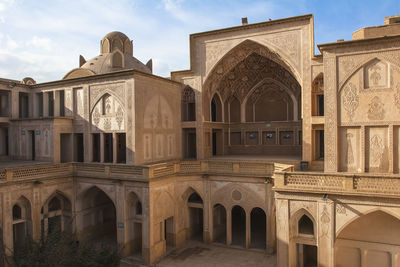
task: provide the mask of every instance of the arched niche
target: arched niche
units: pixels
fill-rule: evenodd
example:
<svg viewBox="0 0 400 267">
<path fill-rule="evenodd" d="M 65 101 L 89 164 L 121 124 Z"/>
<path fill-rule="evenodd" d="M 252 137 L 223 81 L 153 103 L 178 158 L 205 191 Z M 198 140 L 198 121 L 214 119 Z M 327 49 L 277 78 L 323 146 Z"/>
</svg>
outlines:
<svg viewBox="0 0 400 267">
<path fill-rule="evenodd" d="M 230 123 L 235 122 L 241 122 L 241 104 L 238 98 L 234 96 L 233 96 L 228 100 L 229 106 L 229 121 Z"/>
<path fill-rule="evenodd" d="M 190 195 L 187 200 L 188 212 L 188 236 L 192 239 L 202 241 L 203 239 L 203 201 L 199 194 L 195 191 L 190 194 Z"/>
<path fill-rule="evenodd" d="M 216 93 L 215 93 L 211 101 L 211 121 L 214 122 L 222 122 L 223 117 L 222 113 L 223 109 L 222 106 L 222 102 L 218 94 Z"/>
<path fill-rule="evenodd" d="M 252 209 L 250 217 L 250 221 L 251 225 L 250 227 L 251 231 L 251 237 L 250 235 L 251 241 L 251 247 L 254 248 L 265 250 L 266 248 L 266 214 L 264 210 L 258 207 Z"/>
<path fill-rule="evenodd" d="M 376 210 L 359 217 L 353 220 L 342 229 L 337 236 L 335 244 L 335 262 L 337 266 L 361 266 L 361 258 L 368 262 L 368 266 L 381 266 L 390 267 L 392 263 L 391 252 L 398 250 L 400 243 L 400 219 L 382 210 Z M 361 251 L 363 251 L 363 255 L 361 255 Z"/>
<path fill-rule="evenodd" d="M 118 98 L 110 92 L 106 91 L 103 95 L 99 97 L 91 112 L 92 131 L 96 132 L 125 131 L 125 110 L 124 106 Z"/>
<path fill-rule="evenodd" d="M 189 86 L 185 86 L 183 90 L 182 91 L 181 101 L 182 105 L 182 121 L 195 121 L 196 119 L 196 108 L 195 97 L 195 93 L 194 89 Z"/>
<path fill-rule="evenodd" d="M 45 202 L 41 209 L 41 218 L 42 234 L 46 234 L 54 232 L 63 232 L 61 231 L 71 232 L 73 223 L 72 220 L 72 205 L 69 199 L 63 194 L 57 191 L 50 196 Z"/>
<path fill-rule="evenodd" d="M 32 233 L 32 222 L 31 205 L 28 199 L 23 196 L 20 196 L 13 206 L 12 211 L 12 225 L 13 247 L 13 251 L 15 256 L 23 252 L 24 247 L 27 236 L 30 236 Z"/>
<path fill-rule="evenodd" d="M 128 237 L 126 245 L 126 250 L 127 254 L 131 254 L 136 255 L 140 257 L 142 256 L 142 218 L 143 210 L 142 203 L 139 198 L 137 194 L 133 192 L 129 192 L 127 199 L 127 218 L 126 227 L 128 230 Z"/>
<path fill-rule="evenodd" d="M 315 116 L 324 116 L 324 84 L 323 73 L 319 73 L 314 79 L 312 83 L 312 115 Z"/>
<path fill-rule="evenodd" d="M 213 206 L 213 242 L 219 243 L 226 244 L 227 236 L 227 219 L 226 208 L 222 205 L 218 203 Z"/>
<path fill-rule="evenodd" d="M 209 103 L 215 92 L 219 93 L 223 103 L 231 96 L 235 94 L 241 102 L 246 97 L 250 90 L 262 80 L 266 78 L 271 78 L 279 81 L 292 91 L 297 98 L 300 99 L 301 91 L 300 84 L 296 78 L 298 76 L 292 67 L 278 54 L 272 51 L 267 47 L 250 40 L 246 40 L 230 51 L 216 64 L 207 77 L 203 87 L 203 103 Z M 209 117 L 207 113 L 210 109 L 204 105 L 205 117 Z"/>
<path fill-rule="evenodd" d="M 124 58 L 121 52 L 117 51 L 115 51 L 112 56 L 111 61 L 112 61 L 111 64 L 113 68 L 123 68 L 124 64 Z"/>
</svg>

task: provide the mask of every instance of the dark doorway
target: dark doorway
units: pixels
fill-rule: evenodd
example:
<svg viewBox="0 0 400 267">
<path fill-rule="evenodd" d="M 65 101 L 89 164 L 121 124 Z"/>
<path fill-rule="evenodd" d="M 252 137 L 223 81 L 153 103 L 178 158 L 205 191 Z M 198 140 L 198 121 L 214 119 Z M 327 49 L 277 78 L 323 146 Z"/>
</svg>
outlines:
<svg viewBox="0 0 400 267">
<path fill-rule="evenodd" d="M 203 202 L 200 196 L 195 192 L 194 192 L 189 196 L 188 201 L 189 223 L 189 235 L 191 239 L 202 241 L 203 239 Z"/>
<path fill-rule="evenodd" d="M 27 153 L 29 153 L 28 157 L 32 160 L 35 160 L 35 132 L 33 131 L 28 131 L 29 144 L 28 148 L 29 152 Z"/>
<path fill-rule="evenodd" d="M 324 158 L 324 130 L 315 130 L 315 159 L 318 160 L 323 160 Z"/>
<path fill-rule="evenodd" d="M 117 245 L 117 235 L 116 214 L 116 210 L 113 202 L 105 192 L 96 187 L 90 188 L 82 199 L 82 210 L 84 211 L 83 220 L 83 226 L 82 233 L 84 233 L 83 239 L 95 245 L 100 247 L 104 245 L 111 246 Z"/>
<path fill-rule="evenodd" d="M 60 159 L 62 163 L 65 162 L 69 162 L 73 161 L 72 152 L 72 134 L 62 133 L 60 135 Z"/>
<path fill-rule="evenodd" d="M 126 163 L 126 134 L 124 133 L 118 133 L 117 136 L 117 163 Z"/>
<path fill-rule="evenodd" d="M 100 135 L 99 133 L 95 133 L 93 134 L 92 135 L 92 150 L 93 156 L 92 161 L 95 162 L 100 162 Z"/>
<path fill-rule="evenodd" d="M 104 162 L 108 163 L 112 163 L 113 161 L 113 138 L 112 133 L 104 133 Z"/>
<path fill-rule="evenodd" d="M 54 93 L 51 91 L 52 92 L 48 92 L 48 115 L 49 117 L 53 117 L 54 115 Z"/>
<path fill-rule="evenodd" d="M 298 261 L 298 267 L 317 267 L 317 247 L 312 245 L 298 244 L 297 243 Z"/>
<path fill-rule="evenodd" d="M 324 116 L 324 95 L 322 94 L 318 95 L 317 94 L 318 108 L 318 116 Z"/>
<path fill-rule="evenodd" d="M 61 117 L 65 116 L 65 106 L 64 93 L 65 95 L 64 90 L 60 90 L 62 91 L 59 91 L 59 113 Z"/>
<path fill-rule="evenodd" d="M 215 204 L 213 210 L 213 241 L 217 243 L 227 244 L 226 243 L 226 210 L 223 205 L 217 204 Z"/>
<path fill-rule="evenodd" d="M 196 129 L 192 128 L 186 128 L 188 129 L 183 129 L 183 145 L 184 157 L 188 159 L 194 159 L 197 157 L 196 146 Z"/>
<path fill-rule="evenodd" d="M 167 251 L 174 247 L 175 245 L 174 237 L 173 224 L 173 217 L 169 217 L 168 219 L 164 220 L 164 238 L 166 242 L 167 250 Z"/>
<path fill-rule="evenodd" d="M 245 247 L 246 245 L 246 215 L 245 211 L 242 207 L 238 206 L 234 206 L 232 209 L 232 245 L 240 246 Z"/>
<path fill-rule="evenodd" d="M 265 250 L 266 248 L 266 215 L 264 211 L 260 208 L 254 208 L 251 213 L 251 247 L 254 248 Z"/>
<path fill-rule="evenodd" d="M 27 93 L 24 93 L 20 92 L 19 95 L 19 118 L 28 118 L 29 114 L 29 97 Z"/>
<path fill-rule="evenodd" d="M 212 150 L 213 156 L 220 155 L 224 154 L 223 153 L 223 149 L 222 147 L 223 145 L 222 134 L 222 130 L 218 129 L 213 129 L 212 132 Z"/>
<path fill-rule="evenodd" d="M 218 95 L 216 94 L 215 94 L 211 102 L 211 121 L 214 122 L 222 122 L 222 104 L 220 99 Z"/>
<path fill-rule="evenodd" d="M 74 136 L 74 141 L 75 145 L 74 152 L 74 161 L 77 162 L 83 162 L 84 160 L 84 146 L 83 133 L 75 133 Z"/>
</svg>

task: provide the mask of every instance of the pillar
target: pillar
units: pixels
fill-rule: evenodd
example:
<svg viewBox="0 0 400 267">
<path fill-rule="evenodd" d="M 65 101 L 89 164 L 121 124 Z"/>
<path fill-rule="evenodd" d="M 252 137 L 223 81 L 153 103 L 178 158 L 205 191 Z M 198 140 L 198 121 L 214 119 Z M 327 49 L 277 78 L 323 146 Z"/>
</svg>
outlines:
<svg viewBox="0 0 400 267">
<path fill-rule="evenodd" d="M 99 150 L 100 154 L 100 162 L 104 163 L 104 138 L 105 140 L 104 135 L 104 133 L 100 133 L 100 152 Z"/>
<path fill-rule="evenodd" d="M 2 195 L 4 196 L 3 201 L 3 243 L 6 248 L 6 255 L 11 256 L 12 256 L 13 244 L 13 234 L 12 215 L 11 196 L 11 192 L 6 192 Z"/>
<path fill-rule="evenodd" d="M 40 239 L 41 235 L 41 211 L 40 194 L 41 186 L 39 185 L 34 185 L 33 188 L 33 197 L 31 210 L 32 212 L 32 235 L 33 239 L 37 240 Z"/>
<path fill-rule="evenodd" d="M 318 204 L 318 238 L 319 236 L 318 243 L 318 260 L 319 266 L 329 267 L 333 267 L 334 257 L 334 218 L 333 201 L 325 201 L 321 200 Z"/>
<path fill-rule="evenodd" d="M 251 241 L 251 212 L 245 211 L 246 213 L 246 230 L 245 243 L 245 247 L 248 248 L 250 247 Z"/>
<path fill-rule="evenodd" d="M 276 210 L 277 218 L 276 216 L 277 240 L 277 266 L 282 267 L 289 267 L 289 220 L 288 203 L 288 199 L 276 199 Z"/>
<path fill-rule="evenodd" d="M 60 91 L 54 91 L 53 95 L 54 99 L 54 117 L 59 117 L 60 115 Z"/>
<path fill-rule="evenodd" d="M 112 161 L 114 164 L 117 163 L 117 159 L 118 145 L 118 141 L 117 143 L 118 139 L 117 135 L 114 131 L 112 134 L 112 139 L 113 147 L 112 145 L 113 151 L 113 157 Z"/>
<path fill-rule="evenodd" d="M 230 207 L 229 211 L 227 208 L 226 213 L 226 241 L 228 246 L 230 246 L 232 242 L 232 221 L 231 216 L 232 210 Z"/>
</svg>

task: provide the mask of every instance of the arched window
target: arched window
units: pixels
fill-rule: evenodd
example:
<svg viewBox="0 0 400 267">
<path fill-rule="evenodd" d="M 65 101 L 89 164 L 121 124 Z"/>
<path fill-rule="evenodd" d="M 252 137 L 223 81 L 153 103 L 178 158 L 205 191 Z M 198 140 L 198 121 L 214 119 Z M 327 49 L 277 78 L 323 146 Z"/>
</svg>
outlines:
<svg viewBox="0 0 400 267">
<path fill-rule="evenodd" d="M 20 206 L 16 204 L 16 205 L 13 206 L 13 220 L 17 220 L 22 219 L 22 211 Z"/>
<path fill-rule="evenodd" d="M 312 115 L 315 116 L 324 116 L 324 86 L 323 73 L 321 73 L 313 80 L 312 85 Z"/>
<path fill-rule="evenodd" d="M 188 201 L 188 202 L 193 203 L 198 203 L 202 204 L 203 202 L 200 196 L 195 192 L 194 192 L 189 196 Z"/>
<path fill-rule="evenodd" d="M 114 52 L 112 56 L 112 67 L 118 68 L 122 68 L 123 66 L 123 58 L 121 54 L 122 53 L 116 52 Z"/>
<path fill-rule="evenodd" d="M 195 99 L 195 94 L 194 89 L 189 86 L 187 86 L 183 89 L 182 94 L 182 121 L 194 121 L 196 120 Z"/>
<path fill-rule="evenodd" d="M 142 215 L 142 205 L 140 201 L 138 200 L 136 204 L 136 215 Z"/>
<path fill-rule="evenodd" d="M 239 101 L 236 97 L 232 97 L 232 99 L 229 105 L 229 121 L 232 122 L 240 122 L 241 120 L 241 106 Z"/>
<path fill-rule="evenodd" d="M 213 99 L 212 97 L 211 106 L 211 121 L 214 122 L 222 122 L 222 103 L 218 95 L 216 94 L 215 93 Z"/>
<path fill-rule="evenodd" d="M 314 229 L 312 220 L 306 215 L 304 214 L 300 219 L 298 222 L 298 232 L 299 234 L 314 235 Z"/>
</svg>

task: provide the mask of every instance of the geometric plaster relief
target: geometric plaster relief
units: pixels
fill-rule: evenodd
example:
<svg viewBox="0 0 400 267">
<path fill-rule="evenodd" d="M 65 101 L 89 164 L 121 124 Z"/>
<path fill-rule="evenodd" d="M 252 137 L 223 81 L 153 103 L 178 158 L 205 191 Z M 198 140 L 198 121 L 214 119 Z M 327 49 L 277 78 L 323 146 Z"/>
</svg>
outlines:
<svg viewBox="0 0 400 267">
<path fill-rule="evenodd" d="M 78 116 L 83 117 L 84 115 L 84 110 L 83 89 L 74 89 L 74 101 L 76 104 L 76 110 L 75 112 Z"/>
<path fill-rule="evenodd" d="M 123 108 L 119 101 L 113 96 L 106 93 L 96 104 L 92 113 L 92 117 L 93 129 L 96 130 L 96 128 L 102 131 L 119 131 L 125 129 L 124 120 L 124 113 Z"/>
<path fill-rule="evenodd" d="M 158 95 L 153 97 L 147 104 L 144 114 L 144 129 L 173 129 L 173 121 L 174 117 L 170 106 L 166 99 L 162 95 Z"/>
<path fill-rule="evenodd" d="M 354 84 L 350 82 L 351 83 L 348 83 L 344 89 L 343 102 L 344 109 L 346 110 L 350 121 L 351 121 L 355 110 L 356 110 L 359 104 L 359 97 L 357 93 L 357 89 L 355 85 Z"/>
<path fill-rule="evenodd" d="M 374 60 L 374 61 L 367 65 L 364 69 L 364 74 L 365 88 L 379 88 L 388 87 L 388 65 L 385 63 L 379 60 Z"/>
<path fill-rule="evenodd" d="M 347 161 L 346 159 L 347 165 L 347 169 L 353 169 L 357 166 L 355 166 L 355 161 L 353 153 L 353 144 L 352 140 L 354 137 L 355 136 L 351 133 L 347 133 L 346 135 L 347 139 L 347 151 L 346 155 Z"/>
<path fill-rule="evenodd" d="M 385 146 L 384 146 L 382 138 L 378 135 L 373 135 L 370 141 L 370 165 L 368 166 L 375 168 L 380 168 L 382 163 L 384 152 Z"/>
<path fill-rule="evenodd" d="M 236 190 L 235 189 L 232 193 L 232 199 L 236 201 L 240 201 L 242 199 L 242 195 L 240 191 Z"/>
<path fill-rule="evenodd" d="M 369 105 L 368 114 L 368 118 L 371 120 L 383 120 L 385 115 L 385 111 L 383 107 L 384 105 L 381 100 L 378 96 L 375 96 L 371 101 Z"/>
<path fill-rule="evenodd" d="M 395 94 L 394 97 L 394 103 L 398 110 L 400 111 L 400 83 L 398 83 L 396 87 L 396 89 L 397 89 Z"/>
<path fill-rule="evenodd" d="M 341 204 L 337 204 L 336 207 L 336 211 L 337 213 L 346 215 L 348 213 L 346 212 L 347 210 L 345 206 Z"/>
</svg>

